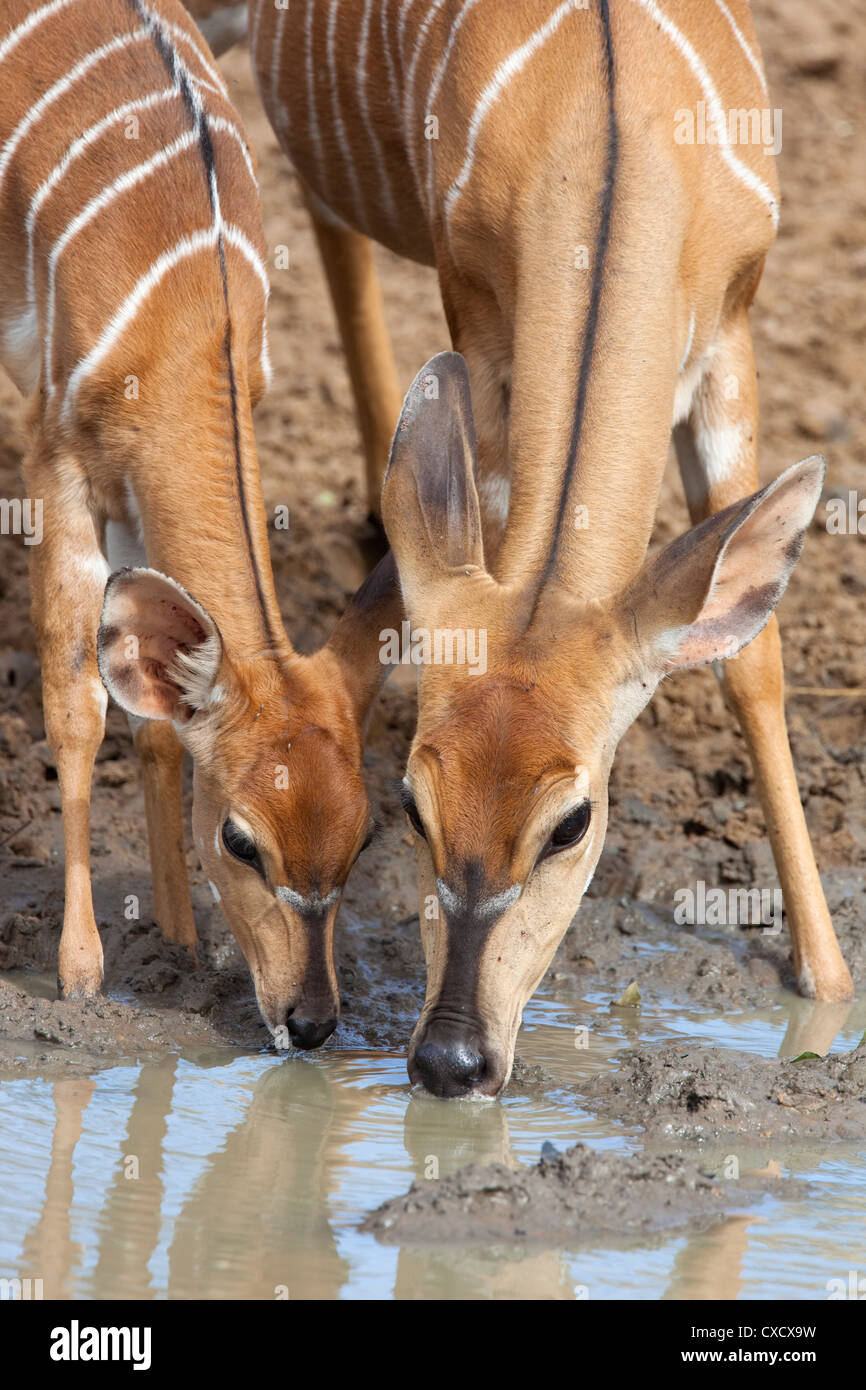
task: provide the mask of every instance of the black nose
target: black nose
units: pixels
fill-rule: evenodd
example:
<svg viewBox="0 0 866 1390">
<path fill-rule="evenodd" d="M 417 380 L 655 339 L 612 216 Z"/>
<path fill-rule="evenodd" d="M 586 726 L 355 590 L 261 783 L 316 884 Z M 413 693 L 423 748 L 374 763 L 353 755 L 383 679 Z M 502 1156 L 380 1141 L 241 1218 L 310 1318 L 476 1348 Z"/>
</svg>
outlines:
<svg viewBox="0 0 866 1390">
<path fill-rule="evenodd" d="M 440 1043 L 428 1040 L 415 1052 L 414 1069 L 425 1088 L 433 1094 L 442 1097 L 455 1097 L 467 1094 L 482 1078 L 486 1070 L 486 1060 L 466 1043 L 458 1042 Z"/>
<path fill-rule="evenodd" d="M 293 1045 L 297 1048 L 306 1050 L 317 1049 L 333 1032 L 337 1023 L 337 1018 L 333 1017 L 322 1021 L 308 1019 L 292 1014 L 287 1018 L 287 1026 Z"/>
</svg>

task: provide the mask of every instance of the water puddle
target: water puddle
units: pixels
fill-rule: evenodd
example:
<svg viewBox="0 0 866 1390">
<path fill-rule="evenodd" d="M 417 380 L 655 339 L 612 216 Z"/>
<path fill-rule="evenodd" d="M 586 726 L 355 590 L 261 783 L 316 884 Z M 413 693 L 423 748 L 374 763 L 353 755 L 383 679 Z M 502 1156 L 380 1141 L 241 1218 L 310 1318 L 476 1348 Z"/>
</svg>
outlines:
<svg viewBox="0 0 866 1390">
<path fill-rule="evenodd" d="M 866 1159 L 828 1142 L 827 1152 L 755 1149 L 755 1166 L 771 1158 L 816 1186 L 800 1200 L 766 1202 L 758 1211 L 689 1237 L 665 1235 L 638 1248 L 427 1250 L 386 1248 L 357 1229 L 363 1215 L 416 1180 L 445 1175 L 468 1162 L 535 1162 L 547 1139 L 561 1149 L 579 1140 L 594 1146 L 636 1150 L 640 1139 L 583 1111 L 566 1090 L 512 1095 L 499 1104 L 442 1103 L 410 1092 L 402 1053 L 328 1051 L 313 1057 L 281 1058 L 220 1048 L 107 1067 L 90 1077 L 0 1078 L 0 1277 L 41 1279 L 44 1298 L 550 1298 L 828 1297 L 829 1282 L 859 1268 L 866 1211 Z M 687 1037 L 764 1056 L 777 1055 L 796 1020 L 798 1001 L 782 996 L 764 1010 L 719 1017 L 647 1004 L 639 1011 L 614 1009 L 598 994 L 576 1002 L 549 980 L 528 1009 L 518 1051 L 526 1062 L 541 1063 L 570 1084 L 612 1065 L 624 1046 Z M 866 1026 L 863 1008 L 854 1007 L 833 1044 L 837 1052 L 855 1045 Z M 25 987 L 42 993 L 43 979 L 29 976 Z"/>
</svg>

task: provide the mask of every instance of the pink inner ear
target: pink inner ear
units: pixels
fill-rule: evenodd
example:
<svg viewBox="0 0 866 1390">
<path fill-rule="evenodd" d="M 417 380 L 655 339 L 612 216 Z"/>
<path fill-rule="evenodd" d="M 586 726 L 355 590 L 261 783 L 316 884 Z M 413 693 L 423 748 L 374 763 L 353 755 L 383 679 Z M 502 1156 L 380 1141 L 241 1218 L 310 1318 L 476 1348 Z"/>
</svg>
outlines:
<svg viewBox="0 0 866 1390">
<path fill-rule="evenodd" d="M 180 686 L 168 673 L 178 654 L 194 650 L 216 634 L 216 629 L 205 612 L 174 582 L 154 572 L 132 571 L 109 582 L 99 633 L 100 668 L 108 691 L 127 712 L 146 718 L 184 720 L 191 716 Z"/>
</svg>

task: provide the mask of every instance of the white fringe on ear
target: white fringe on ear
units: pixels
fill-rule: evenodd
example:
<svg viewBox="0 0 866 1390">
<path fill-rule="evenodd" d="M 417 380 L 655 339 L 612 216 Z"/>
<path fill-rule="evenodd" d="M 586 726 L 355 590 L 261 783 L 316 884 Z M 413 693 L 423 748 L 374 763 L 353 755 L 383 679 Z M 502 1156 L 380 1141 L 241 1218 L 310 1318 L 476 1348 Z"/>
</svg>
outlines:
<svg viewBox="0 0 866 1390">
<path fill-rule="evenodd" d="M 190 651 L 178 651 L 166 672 L 169 679 L 177 683 L 183 694 L 185 702 L 194 709 L 198 709 L 210 703 L 214 680 L 221 658 L 221 644 L 216 634 L 212 634 Z"/>
</svg>

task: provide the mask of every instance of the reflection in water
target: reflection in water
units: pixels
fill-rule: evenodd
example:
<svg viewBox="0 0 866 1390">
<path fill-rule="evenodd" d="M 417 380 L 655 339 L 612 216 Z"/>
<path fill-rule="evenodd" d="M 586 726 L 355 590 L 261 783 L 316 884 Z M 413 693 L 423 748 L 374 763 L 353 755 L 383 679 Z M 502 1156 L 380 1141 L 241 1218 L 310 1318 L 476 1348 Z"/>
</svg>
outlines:
<svg viewBox="0 0 866 1390">
<path fill-rule="evenodd" d="M 663 1300 L 737 1300 L 742 1290 L 742 1265 L 747 1248 L 749 1227 L 761 1219 L 751 1215 L 732 1217 L 689 1241 L 677 1255 L 670 1284 L 662 1296 Z"/>
<path fill-rule="evenodd" d="M 775 1159 L 809 1174 L 822 1162 L 818 1194 L 729 1219 L 695 1236 L 663 1235 L 630 1250 L 607 1244 L 572 1254 L 565 1250 L 385 1248 L 356 1229 L 364 1214 L 395 1193 L 468 1164 L 535 1162 L 545 1139 L 562 1148 L 578 1140 L 627 1150 L 640 1142 L 582 1111 L 567 1092 L 515 1095 L 498 1104 L 446 1103 L 409 1091 L 402 1055 L 329 1052 L 312 1059 L 285 1059 L 212 1050 L 109 1069 L 90 1079 L 0 1080 L 0 1277 L 42 1279 L 45 1297 L 334 1299 L 340 1297 L 555 1300 L 605 1296 L 730 1299 L 757 1296 L 767 1275 L 779 1296 L 822 1297 L 828 1277 L 842 1277 L 857 1261 L 850 1232 L 854 1214 L 866 1215 L 866 1165 L 854 1158 L 741 1148 L 743 1171 Z M 520 1049 L 527 1061 L 544 1061 L 571 1082 L 609 1065 L 621 1047 L 655 1037 L 706 1036 L 716 1020 L 648 1011 L 613 1015 L 601 1000 L 580 1005 L 591 1025 L 587 1046 L 574 1047 L 576 1014 L 550 998 L 534 1003 Z M 824 1050 L 833 1031 L 863 1028 L 857 1005 L 852 1014 L 804 1003 L 791 1010 L 783 1050 Z M 779 1048 L 781 1009 L 723 1019 L 727 1043 L 772 1056 Z M 725 1155 L 705 1155 L 709 1170 Z"/>
<path fill-rule="evenodd" d="M 782 1058 L 799 1056 L 802 1052 L 811 1051 L 823 1056 L 828 1053 L 850 1019 L 855 1006 L 853 1002 L 829 1003 L 806 999 L 797 996 L 791 1004 L 788 1025 L 779 1053 Z"/>
<path fill-rule="evenodd" d="M 71 1236 L 71 1215 L 73 1199 L 72 1160 L 82 1130 L 83 1114 L 94 1093 L 95 1083 L 87 1078 L 65 1078 L 53 1084 L 55 1116 L 50 1166 L 46 1182 L 44 1199 L 35 1223 L 25 1236 L 22 1250 L 19 1277 L 42 1281 L 43 1298 L 60 1299 L 70 1297 L 69 1274 L 81 1257 L 82 1248 Z"/>
<path fill-rule="evenodd" d="M 244 1058 L 211 1069 L 170 1057 L 137 1069 L 128 1117 L 92 1155 L 91 1166 L 108 1177 L 105 1198 L 94 1220 L 92 1259 L 84 1262 L 84 1243 L 71 1239 L 70 1222 L 76 1219 L 75 1149 L 86 1128 L 87 1107 L 99 1105 L 106 1074 L 96 1081 L 60 1080 L 52 1088 L 54 1135 L 48 1179 L 35 1223 L 25 1236 L 15 1272 L 21 1277 L 43 1277 L 45 1297 L 293 1298 L 331 1299 L 361 1291 L 350 1287 L 356 1242 L 373 1246 L 380 1268 L 382 1297 L 574 1299 L 577 1294 L 565 1254 L 557 1250 L 387 1250 L 354 1229 L 362 1214 L 409 1181 L 452 1172 L 468 1162 L 517 1164 L 506 1105 L 446 1104 L 426 1096 L 411 1096 L 401 1080 L 403 1059 L 346 1058 L 335 1053 L 316 1064 Z M 199 1109 L 207 1105 L 206 1087 L 225 1088 L 226 1072 L 234 1074 L 231 1097 L 241 1117 L 208 1152 L 164 1236 L 172 1167 L 191 1160 L 170 1143 L 169 1117 L 179 1113 L 178 1089 L 183 1071 L 195 1082 Z M 539 1150 L 548 1116 L 533 1117 L 523 1105 L 515 1108 L 522 1146 Z M 154 1277 L 160 1246 L 165 1247 L 167 1275 L 162 1286 Z M 533 1118 L 543 1121 L 533 1138 Z"/>
<path fill-rule="evenodd" d="M 484 1299 L 545 1301 L 558 1300 L 574 1300 L 578 1295 L 563 1251 L 527 1251 L 517 1247 L 502 1246 L 494 1249 L 468 1250 L 440 1249 L 430 1250 L 405 1248 L 400 1251 L 393 1297 L 408 1300 L 471 1300 Z"/>
<path fill-rule="evenodd" d="M 496 1299 L 574 1300 L 575 1288 L 562 1250 L 527 1251 L 519 1247 L 508 1249 L 400 1249 L 393 1296 L 402 1299 L 451 1300 L 485 1298 Z M 444 1103 L 420 1092 L 413 1094 L 405 1111 L 403 1139 L 417 1181 L 433 1176 L 446 1176 L 469 1163 L 481 1165 L 496 1163 L 517 1168 L 519 1160 L 512 1147 L 505 1105 L 467 1102 Z M 446 1103 L 450 1111 L 448 1128 L 443 1132 L 442 1113 Z"/>
<path fill-rule="evenodd" d="M 164 1194 L 162 1176 L 163 1146 L 172 1099 L 178 1058 L 171 1055 L 140 1069 L 133 1093 L 134 1098 L 119 1162 L 115 1164 L 113 1178 L 102 1214 L 98 1258 L 92 1279 L 94 1288 L 115 1290 L 114 1297 L 131 1298 L 152 1296 L 147 1262 L 159 1236 Z"/>
<path fill-rule="evenodd" d="M 344 1130 L 346 1115 L 358 1096 L 335 1087 L 325 1072 L 312 1065 L 290 1063 L 271 1067 L 256 1084 L 243 1119 L 211 1161 L 176 1220 L 170 1249 L 168 1295 L 172 1298 L 276 1298 L 330 1299 L 337 1297 L 347 1277 L 349 1265 L 339 1254 L 329 1218 L 329 1201 L 341 1152 L 333 1140 Z M 291 1114 L 303 1117 L 303 1123 L 291 1123 Z"/>
</svg>

